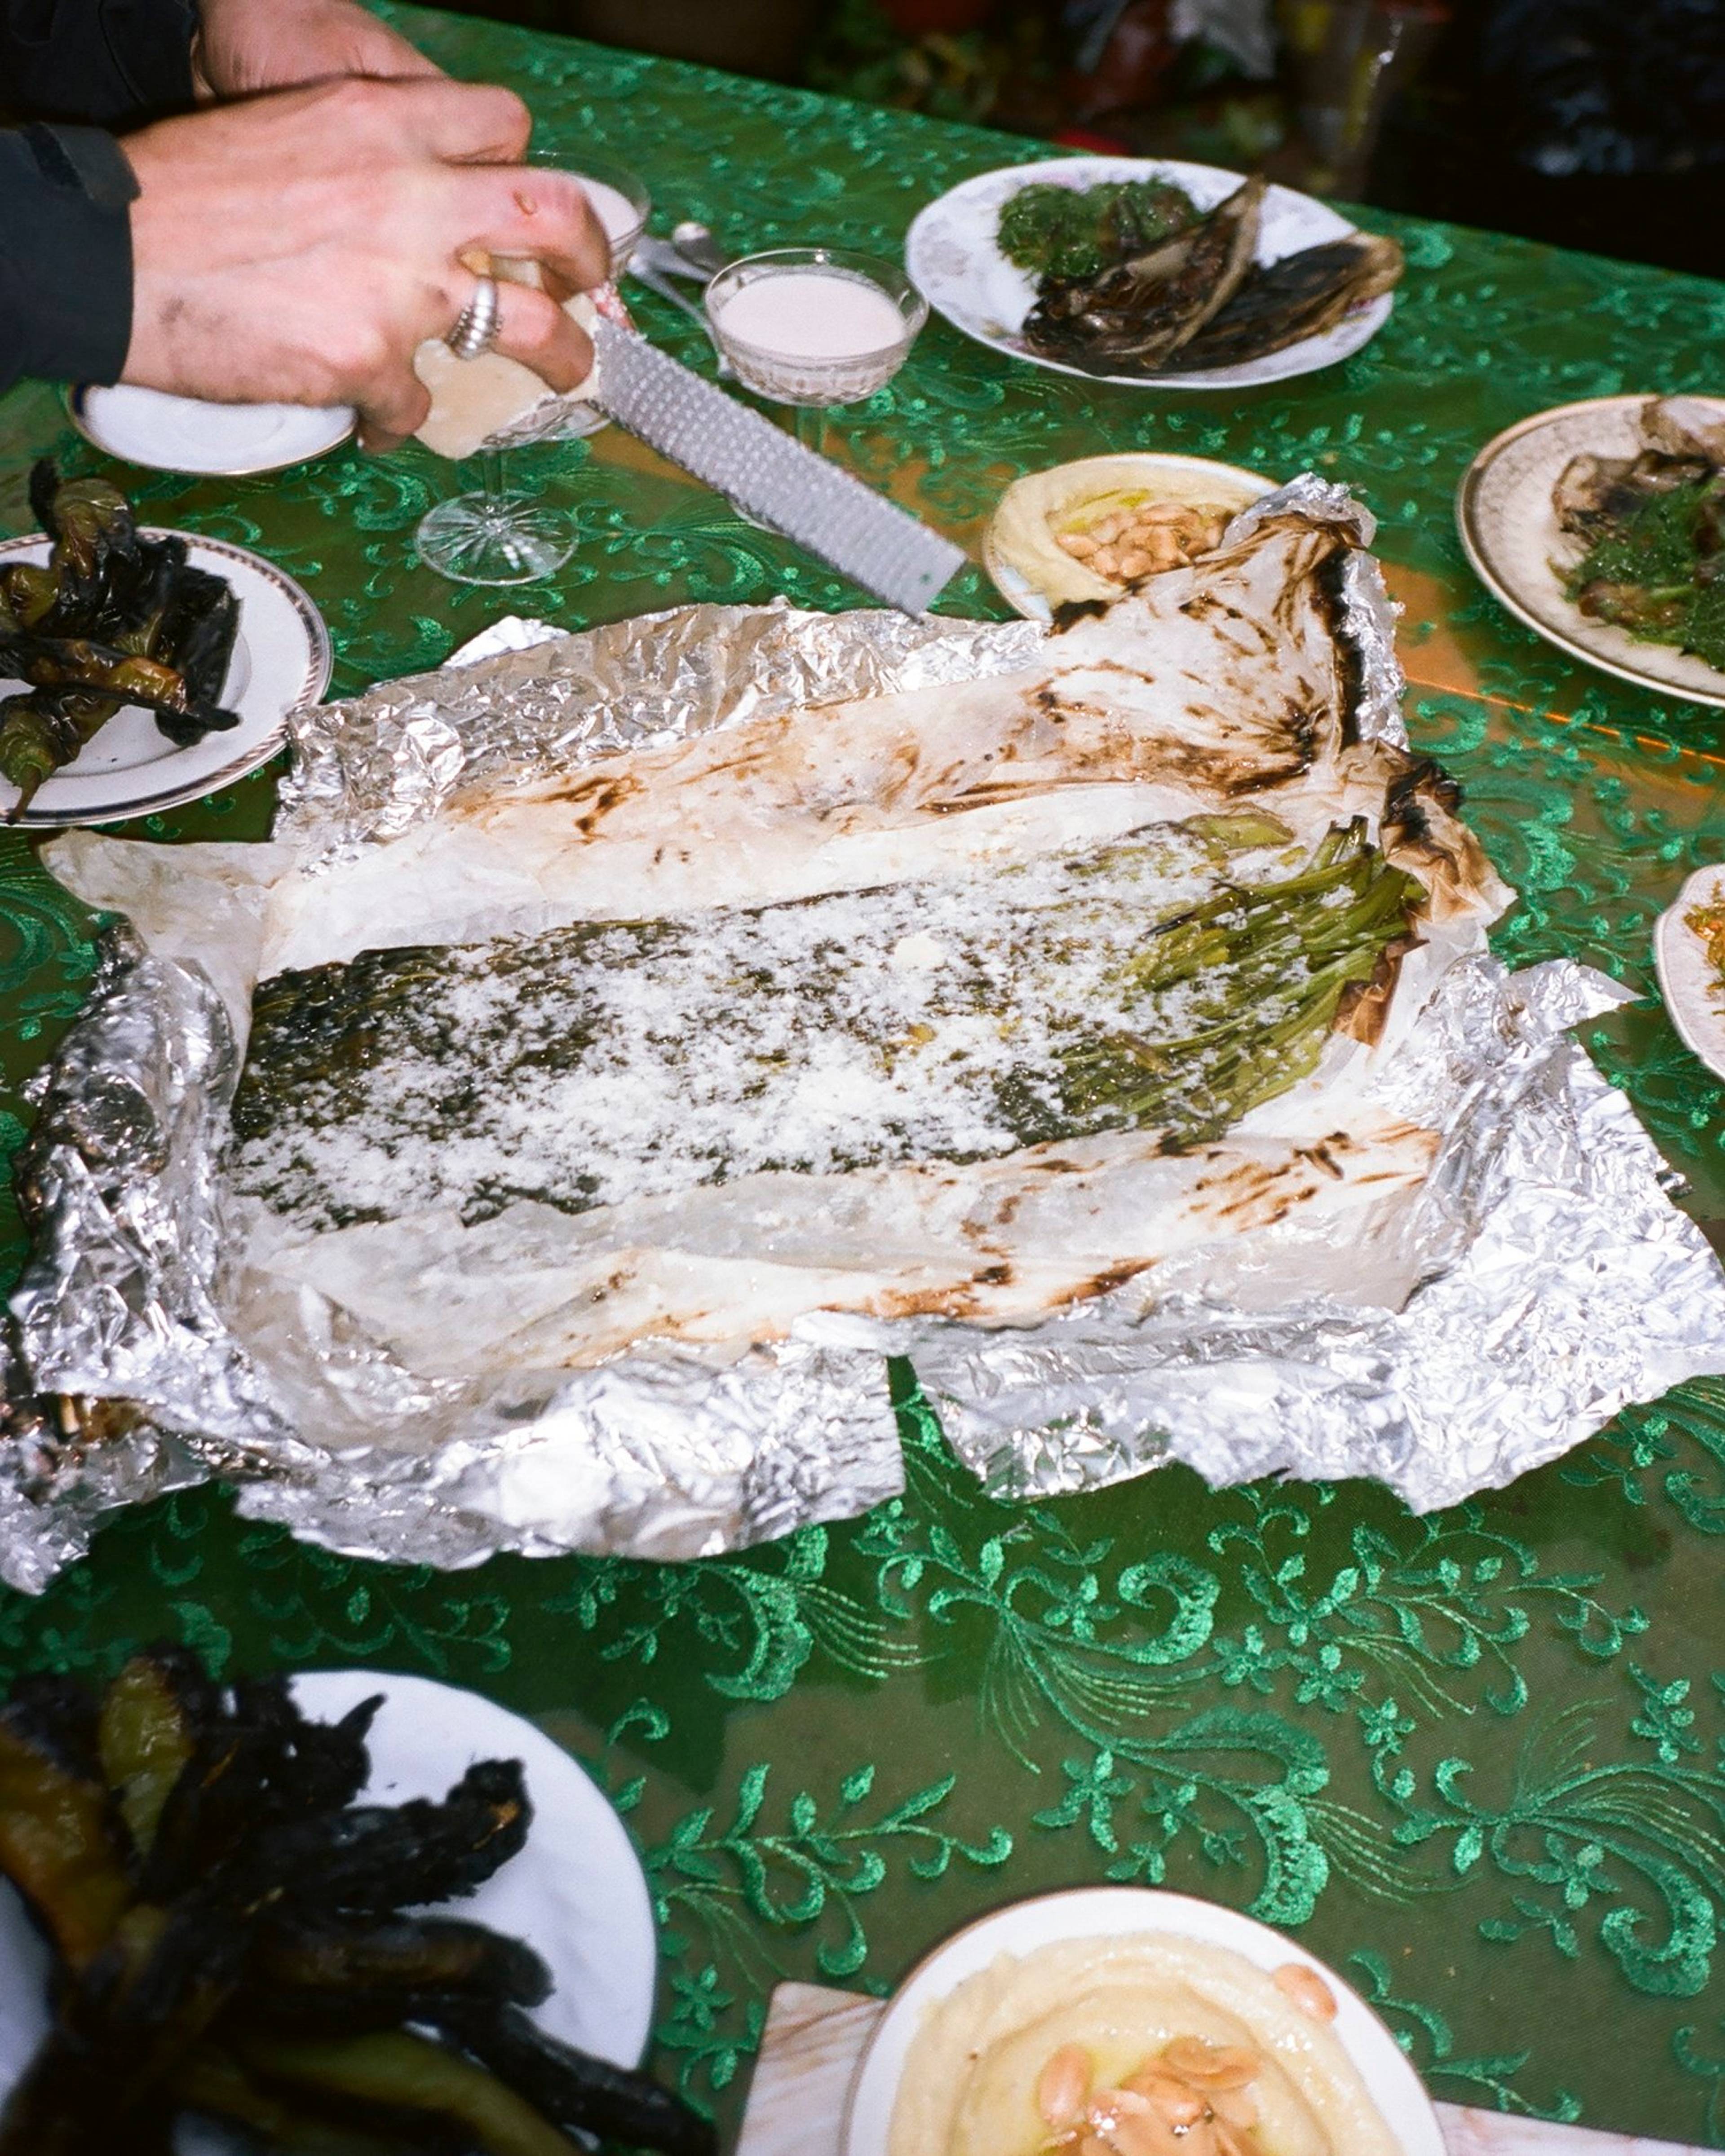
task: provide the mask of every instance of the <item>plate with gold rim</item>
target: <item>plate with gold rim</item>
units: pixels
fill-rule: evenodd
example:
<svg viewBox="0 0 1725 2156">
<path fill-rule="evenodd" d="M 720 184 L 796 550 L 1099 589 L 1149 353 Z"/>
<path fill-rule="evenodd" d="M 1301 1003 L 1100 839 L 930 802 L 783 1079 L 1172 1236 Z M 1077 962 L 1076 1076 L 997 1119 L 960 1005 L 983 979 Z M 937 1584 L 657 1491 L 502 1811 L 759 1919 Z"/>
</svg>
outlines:
<svg viewBox="0 0 1725 2156">
<path fill-rule="evenodd" d="M 1574 456 L 1634 457 L 1643 445 L 1636 422 L 1650 396 L 1647 393 L 1584 400 L 1533 413 L 1493 438 L 1474 457 L 1458 487 L 1455 515 L 1462 546 L 1477 576 L 1505 608 L 1553 646 L 1622 680 L 1698 704 L 1725 708 L 1725 674 L 1678 648 L 1634 637 L 1626 629 L 1586 616 L 1563 593 L 1563 572 L 1582 557 L 1579 543 L 1559 527 L 1552 495 L 1563 470 Z M 1725 399 L 1697 397 L 1692 401 L 1725 413 Z"/>
<path fill-rule="evenodd" d="M 78 433 L 104 453 L 144 469 L 208 476 L 254 476 L 285 470 L 327 454 L 354 434 L 358 418 L 352 406 L 316 408 L 275 403 L 224 404 L 125 383 L 78 386 L 66 392 L 67 413 Z"/>
<path fill-rule="evenodd" d="M 69 764 L 49 777 L 17 821 L 24 829 L 119 822 L 183 804 L 234 783 L 270 760 L 285 744 L 288 711 L 321 697 L 331 677 L 332 654 L 328 632 L 316 606 L 296 580 L 250 550 L 197 534 L 150 526 L 141 532 L 148 539 L 182 538 L 189 565 L 225 578 L 239 602 L 239 631 L 222 701 L 239 715 L 239 725 L 186 747 L 171 743 L 144 709 L 130 705 L 114 714 Z M 47 561 L 50 542 L 40 534 L 0 542 L 0 562 Z M 16 788 L 0 778 L 0 817 L 7 817 L 18 798 Z M 27 692 L 26 683 L 0 678 L 0 699 Z"/>
<path fill-rule="evenodd" d="M 1674 1027 L 1685 1044 L 1714 1074 L 1725 1078 L 1725 975 L 1715 963 L 1705 937 L 1691 918 L 1700 908 L 1725 908 L 1725 863 L 1702 868 L 1687 879 L 1673 904 L 1661 915 L 1655 927 L 1654 951 L 1656 973 L 1663 1000 Z"/>
</svg>

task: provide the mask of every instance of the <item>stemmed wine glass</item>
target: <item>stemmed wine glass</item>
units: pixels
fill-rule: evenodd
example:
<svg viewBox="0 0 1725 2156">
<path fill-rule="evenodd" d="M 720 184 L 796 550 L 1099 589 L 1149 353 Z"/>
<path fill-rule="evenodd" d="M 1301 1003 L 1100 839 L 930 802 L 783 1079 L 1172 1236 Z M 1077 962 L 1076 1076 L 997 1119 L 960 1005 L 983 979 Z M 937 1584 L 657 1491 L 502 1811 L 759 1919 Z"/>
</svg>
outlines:
<svg viewBox="0 0 1725 2156">
<path fill-rule="evenodd" d="M 824 449 L 829 408 L 861 402 L 881 388 L 900 371 L 928 313 L 927 304 L 896 264 L 868 254 L 834 247 L 773 249 L 728 264 L 706 287 L 705 306 L 712 336 L 744 385 L 767 400 L 793 407 L 797 439 L 818 454 Z"/>
<path fill-rule="evenodd" d="M 571 513 L 508 489 L 505 483 L 503 449 L 480 450 L 480 486 L 433 506 L 417 526 L 416 544 L 421 559 L 441 574 L 459 583 L 496 586 L 529 583 L 552 574 L 567 560 L 577 542 L 577 525 Z M 582 180 L 610 244 L 612 279 L 620 276 L 647 222 L 651 198 L 638 176 L 607 161 L 584 159 L 573 177 Z M 537 266 L 497 258 L 491 265 L 494 275 L 537 282 Z M 573 439 L 604 424 L 602 414 L 577 412 L 564 424 L 562 434 Z M 529 162 L 568 169 L 561 156 L 536 151 Z"/>
</svg>

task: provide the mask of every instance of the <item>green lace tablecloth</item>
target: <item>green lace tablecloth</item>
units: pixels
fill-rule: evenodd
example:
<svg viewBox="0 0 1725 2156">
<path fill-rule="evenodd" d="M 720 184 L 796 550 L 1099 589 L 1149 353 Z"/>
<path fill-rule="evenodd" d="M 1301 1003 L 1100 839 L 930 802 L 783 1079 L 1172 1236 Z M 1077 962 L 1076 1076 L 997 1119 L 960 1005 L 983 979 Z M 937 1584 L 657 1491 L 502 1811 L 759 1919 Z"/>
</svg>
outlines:
<svg viewBox="0 0 1725 2156">
<path fill-rule="evenodd" d="M 658 2056 L 696 2099 L 732 2116 L 771 1984 L 783 1974 L 884 1989 L 940 1934 L 990 1904 L 1048 1887 L 1107 1879 L 1163 1883 L 1242 1907 L 1296 1932 L 1376 2000 L 1440 2097 L 1725 2144 L 1725 2021 L 1714 1977 L 1725 1889 L 1725 1389 L 1701 1383 L 1622 1419 L 1567 1460 L 1465 1509 L 1418 1521 L 1371 1486 L 1260 1486 L 1212 1496 L 1184 1470 L 1031 1511 L 993 1504 L 952 1464 L 905 1382 L 908 1494 L 865 1518 L 736 1559 L 673 1568 L 612 1560 L 501 1561 L 455 1576 L 350 1563 L 237 1521 L 219 1494 L 182 1496 L 121 1518 L 41 1600 L 0 1599 L 0 1669 L 110 1669 L 133 1641 L 171 1633 L 226 1667 L 362 1663 L 447 1676 L 533 1717 L 590 1764 L 629 1817 L 657 1894 L 664 1953 Z M 1132 393 L 1014 364 L 932 321 L 897 382 L 834 426 L 835 452 L 968 538 L 1008 477 L 1076 454 L 1146 444 L 1217 455 L 1284 477 L 1309 465 L 1354 485 L 1383 518 L 1380 548 L 1404 600 L 1413 734 L 1465 780 L 1476 824 L 1521 900 L 1496 940 L 1513 963 L 1570 952 L 1651 990 L 1650 924 L 1692 866 L 1725 854 L 1725 716 L 1660 701 L 1575 667 L 1510 622 L 1470 577 L 1452 529 L 1451 490 L 1474 449 L 1507 423 L 1553 403 L 1615 391 L 1717 388 L 1725 287 L 1376 215 L 1408 244 L 1409 269 L 1392 322 L 1366 352 L 1330 372 L 1237 397 Z M 556 150 L 602 145 L 649 177 L 660 223 L 695 214 L 736 246 L 816 240 L 892 249 L 920 203 L 1015 153 L 1004 138 L 444 16 L 399 17 L 453 71 L 515 84 Z M 306 583 L 335 635 L 338 690 L 433 662 L 501 610 L 495 594 L 452 588 L 414 562 L 412 527 L 454 475 L 413 450 L 376 463 L 347 451 L 281 478 L 217 484 L 122 471 L 151 517 L 256 546 Z M 524 595 L 533 610 L 572 626 L 697 598 L 850 606 L 860 594 L 615 434 L 519 456 L 521 475 L 578 511 L 583 543 L 560 578 Z M 90 922 L 14 836 L 0 842 L 0 1055 L 14 1088 L 76 1010 L 92 964 Z M 1650 1001 L 1587 1030 L 1588 1045 L 1688 1179 L 1699 1216 L 1725 1215 L 1722 1096 Z M 43 451 L 94 468 L 51 392 L 30 388 L 0 403 L 0 526 L 24 529 L 27 464 Z M 264 774 L 147 832 L 250 839 L 266 829 L 273 782 Z M 685 357 L 705 358 L 698 331 L 639 294 L 643 323 Z M 973 572 L 948 598 L 952 612 L 1002 611 Z M 12 1091 L 0 1137 L 15 1143 L 26 1112 Z"/>
</svg>

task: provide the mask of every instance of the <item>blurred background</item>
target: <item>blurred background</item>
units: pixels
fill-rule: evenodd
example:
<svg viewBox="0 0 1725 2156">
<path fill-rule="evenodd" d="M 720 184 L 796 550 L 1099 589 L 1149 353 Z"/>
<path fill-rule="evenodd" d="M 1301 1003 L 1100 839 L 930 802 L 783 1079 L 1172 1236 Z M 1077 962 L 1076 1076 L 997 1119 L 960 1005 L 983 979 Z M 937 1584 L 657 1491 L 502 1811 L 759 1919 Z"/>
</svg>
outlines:
<svg viewBox="0 0 1725 2156">
<path fill-rule="evenodd" d="M 1725 276 L 1725 0 L 462 0 L 463 10 L 1084 147 L 1189 158 L 1250 170 L 1324 194 L 1487 227 L 1626 259 Z"/>
</svg>

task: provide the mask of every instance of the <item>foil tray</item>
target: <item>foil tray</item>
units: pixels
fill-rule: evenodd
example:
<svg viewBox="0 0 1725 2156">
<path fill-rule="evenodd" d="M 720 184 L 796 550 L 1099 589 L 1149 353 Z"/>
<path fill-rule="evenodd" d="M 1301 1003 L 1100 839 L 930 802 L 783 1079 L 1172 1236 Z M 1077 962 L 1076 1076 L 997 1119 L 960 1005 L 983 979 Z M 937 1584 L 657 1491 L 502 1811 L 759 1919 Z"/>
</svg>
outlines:
<svg viewBox="0 0 1725 2156">
<path fill-rule="evenodd" d="M 1181 1263 L 1036 1324 L 996 1330 L 932 1318 L 809 1317 L 786 1339 L 736 1353 L 643 1347 L 593 1369 L 466 1380 L 418 1377 L 326 1305 L 239 1309 L 221 1161 L 249 983 L 141 944 L 123 926 L 110 935 L 86 1009 L 36 1086 L 40 1113 L 18 1171 L 33 1250 L 12 1301 L 0 1493 L 0 1575 L 33 1591 L 80 1552 L 104 1511 L 208 1478 L 234 1483 L 240 1511 L 347 1553 L 456 1568 L 506 1550 L 696 1558 L 861 1512 L 902 1487 L 884 1358 L 910 1355 L 958 1454 L 1004 1497 L 1089 1489 L 1178 1459 L 1219 1486 L 1267 1475 L 1376 1477 L 1421 1511 L 1502 1484 L 1582 1440 L 1624 1405 L 1725 1365 L 1725 1272 L 1671 1197 L 1666 1170 L 1628 1106 L 1570 1036 L 1577 1022 L 1625 999 L 1604 978 L 1564 961 L 1512 974 L 1482 952 L 1450 966 L 1395 1065 L 1396 1107 L 1443 1137 L 1414 1217 L 1420 1283 L 1399 1311 L 1320 1293 L 1240 1298 Z M 699 606 L 548 639 L 509 625 L 451 666 L 293 715 L 294 761 L 272 844 L 314 868 L 413 832 L 477 783 L 494 788 L 823 700 L 970 680 L 1030 664 L 1044 635 L 1034 625 L 798 613 Z M 1369 555 L 1351 558 L 1343 611 L 1362 673 L 1362 726 L 1401 740 L 1391 611 Z M 1245 512 L 1236 531 L 1288 502 L 1370 535 L 1368 521 L 1337 490 L 1308 478 Z"/>
</svg>

